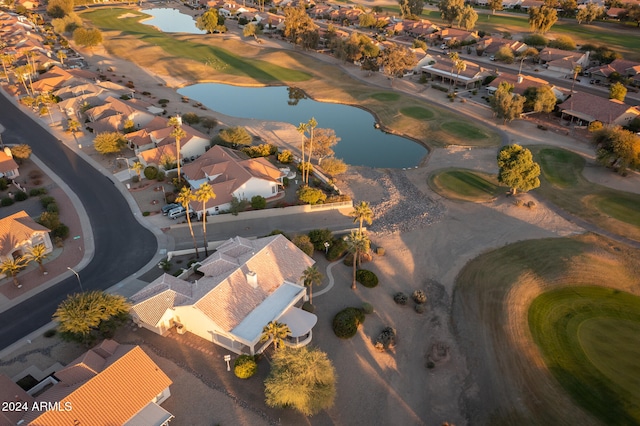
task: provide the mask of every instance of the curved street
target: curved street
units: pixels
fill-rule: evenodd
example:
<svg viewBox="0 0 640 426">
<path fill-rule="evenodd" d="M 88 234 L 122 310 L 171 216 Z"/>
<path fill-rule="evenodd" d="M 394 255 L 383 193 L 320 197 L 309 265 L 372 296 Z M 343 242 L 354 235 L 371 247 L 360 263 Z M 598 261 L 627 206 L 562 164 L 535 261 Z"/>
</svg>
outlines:
<svg viewBox="0 0 640 426">
<path fill-rule="evenodd" d="M 81 272 L 84 290 L 104 290 L 136 272 L 151 260 L 158 248 L 157 238 L 136 220 L 128 204 L 113 182 L 64 145 L 4 96 L 0 96 L 0 109 L 5 132 L 1 135 L 5 144 L 29 144 L 36 156 L 68 185 L 81 201 L 88 217 L 93 235 L 85 235 L 84 238 L 93 238 L 95 250 L 90 262 Z M 78 283 L 74 275 L 64 280 L 0 314 L 0 349 L 7 347 L 24 336 L 50 322 L 53 313 L 60 302 L 70 293 L 76 292 Z M 74 208 L 72 204 L 60 208 Z"/>
</svg>

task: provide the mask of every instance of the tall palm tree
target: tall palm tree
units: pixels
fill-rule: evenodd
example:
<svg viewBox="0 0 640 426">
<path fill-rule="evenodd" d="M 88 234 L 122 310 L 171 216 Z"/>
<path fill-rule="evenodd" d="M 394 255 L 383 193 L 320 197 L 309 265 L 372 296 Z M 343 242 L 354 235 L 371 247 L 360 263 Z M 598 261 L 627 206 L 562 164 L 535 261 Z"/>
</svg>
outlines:
<svg viewBox="0 0 640 426">
<path fill-rule="evenodd" d="M 460 60 L 459 54 L 456 52 L 452 52 L 448 55 L 452 62 L 452 66 L 450 74 L 451 74 L 452 77 L 456 64 L 456 62 Z M 450 91 L 453 83 L 453 78 L 450 78 Z"/>
<path fill-rule="evenodd" d="M 364 233 L 356 231 L 352 231 L 350 235 L 346 237 L 347 248 L 349 252 L 353 255 L 353 271 L 352 284 L 351 289 L 357 289 L 356 284 L 356 276 L 357 264 L 359 259 L 361 255 L 369 251 L 370 245 L 370 241 L 367 235 Z"/>
<path fill-rule="evenodd" d="M 62 65 L 64 65 L 64 61 L 67 57 L 66 53 L 61 50 L 58 50 L 56 53 L 57 58 L 60 60 Z"/>
<path fill-rule="evenodd" d="M 456 71 L 456 86 L 458 83 L 459 75 L 461 71 L 465 71 L 466 69 L 466 63 L 464 60 L 460 59 L 459 59 L 455 61 L 454 64 Z"/>
<path fill-rule="evenodd" d="M 0 57 L 0 61 L 2 65 L 4 73 L 5 78 L 6 77 L 8 83 L 10 81 L 9 74 L 9 69 L 7 69 L 13 67 L 12 66 L 15 61 L 15 55 L 11 54 L 1 54 Z"/>
<path fill-rule="evenodd" d="M 27 252 L 24 257 L 26 263 L 33 261 L 37 262 L 40 268 L 41 272 L 46 272 L 43 265 L 43 261 L 50 255 L 47 252 L 46 246 L 43 244 L 38 244 L 29 248 Z"/>
<path fill-rule="evenodd" d="M 312 303 L 312 289 L 313 285 L 317 285 L 321 283 L 323 277 L 322 273 L 318 270 L 316 266 L 310 266 L 305 269 L 301 277 L 305 286 L 309 288 L 309 303 L 313 304 Z"/>
<path fill-rule="evenodd" d="M 208 244 L 206 230 L 206 209 L 205 211 L 206 203 L 210 200 L 216 198 L 216 195 L 213 190 L 211 186 L 208 182 L 205 182 L 196 190 L 195 195 L 197 201 L 202 203 L 202 214 L 203 234 L 203 238 L 205 250 L 205 254 L 208 258 Z"/>
<path fill-rule="evenodd" d="M 185 208 L 188 224 L 193 241 L 196 255 L 197 258 L 199 255 L 197 245 L 191 221 L 190 208 L 190 202 L 195 200 L 196 196 L 192 193 L 191 189 L 185 186 L 180 191 L 175 201 L 180 204 Z"/>
<path fill-rule="evenodd" d="M 362 201 L 357 205 L 355 206 L 353 211 L 349 215 L 354 218 L 353 221 L 354 223 L 359 222 L 359 230 L 358 232 L 362 233 L 363 222 L 367 222 L 367 224 L 371 225 L 373 218 L 373 212 L 370 207 L 369 202 Z"/>
<path fill-rule="evenodd" d="M 180 141 L 187 136 L 186 132 L 182 128 L 182 121 L 180 117 L 173 117 L 169 119 L 168 125 L 174 128 L 170 135 L 170 136 L 174 138 L 176 143 L 177 160 L 178 176 L 178 184 L 181 180 L 181 173 L 180 169 L 181 165 L 180 154 Z"/>
<path fill-rule="evenodd" d="M 133 163 L 133 164 L 131 167 L 136 173 L 139 179 L 142 171 L 144 169 L 144 165 L 141 162 L 137 161 Z"/>
<path fill-rule="evenodd" d="M 306 167 L 305 162 L 305 140 L 306 138 L 305 133 L 307 128 L 307 124 L 305 123 L 300 123 L 298 127 L 297 126 L 297 130 L 301 135 L 301 150 L 302 156 L 301 160 L 302 168 L 301 172 L 302 174 L 302 180 L 304 183 L 305 167 Z"/>
<path fill-rule="evenodd" d="M 308 185 L 309 179 L 310 168 L 312 153 L 313 146 L 314 130 L 318 123 L 313 116 L 307 123 L 307 129 L 309 132 L 310 137 L 309 138 L 309 153 L 308 157 L 309 167 L 307 167 L 305 183 Z"/>
<path fill-rule="evenodd" d="M 577 76 L 581 71 L 582 73 L 582 67 L 579 65 L 575 65 L 575 66 L 573 69 L 573 80 L 572 84 L 571 93 L 573 94 L 574 87 Z"/>
<path fill-rule="evenodd" d="M 27 74 L 29 65 L 22 65 L 24 66 L 16 67 L 13 71 L 16 78 L 23 86 L 28 96 L 31 96 L 31 93 L 26 83 L 28 79 L 24 76 Z"/>
<path fill-rule="evenodd" d="M 0 272 L 11 277 L 12 277 L 15 287 L 20 288 L 22 287 L 17 278 L 18 273 L 26 266 L 24 259 L 21 257 L 16 259 L 12 258 L 8 258 L 4 260 L 0 263 Z"/>
<path fill-rule="evenodd" d="M 262 335 L 260 341 L 263 342 L 267 341 L 271 339 L 274 343 L 275 350 L 277 350 L 284 346 L 284 339 L 292 333 L 289 328 L 286 324 L 275 321 L 270 321 L 267 325 L 263 327 Z"/>
</svg>

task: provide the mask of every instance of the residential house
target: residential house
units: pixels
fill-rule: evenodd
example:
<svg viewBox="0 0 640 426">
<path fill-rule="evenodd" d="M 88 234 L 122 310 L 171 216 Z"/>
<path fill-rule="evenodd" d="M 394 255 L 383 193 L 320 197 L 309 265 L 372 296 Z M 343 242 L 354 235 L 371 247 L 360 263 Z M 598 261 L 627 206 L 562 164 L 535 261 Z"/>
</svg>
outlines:
<svg viewBox="0 0 640 426">
<path fill-rule="evenodd" d="M 615 125 L 626 126 L 635 118 L 640 116 L 640 109 L 636 106 L 631 106 L 615 99 L 608 99 L 598 96 L 582 92 L 575 92 L 567 100 L 558 105 L 564 119 L 581 126 L 585 126 L 595 121 L 599 121 L 605 125 Z"/>
<path fill-rule="evenodd" d="M 304 346 L 312 340 L 312 329 L 318 320 L 316 316 L 297 307 L 306 297 L 306 289 L 300 279 L 304 270 L 316 262 L 281 234 L 252 240 L 239 237 L 232 238 L 217 248 L 216 252 L 200 263 L 198 270 L 203 276 L 191 282 L 165 274 L 148 285 L 131 297 L 134 304 L 131 311 L 132 317 L 137 324 L 161 335 L 166 335 L 173 326 L 179 334 L 187 331 L 236 353 L 261 353 L 270 342 L 261 343 L 263 327 L 273 320 L 286 324 L 292 332 L 285 343 L 295 347 Z"/>
<path fill-rule="evenodd" d="M 15 5 L 20 5 L 24 7 L 29 10 L 32 10 L 37 8 L 41 5 L 38 1 L 26 0 L 17 0 Z"/>
<path fill-rule="evenodd" d="M 208 181 L 217 197 L 210 200 L 206 205 L 207 214 L 217 214 L 230 208 L 231 202 L 234 197 L 240 200 L 249 200 L 253 197 L 258 195 L 268 199 L 282 195 L 282 179 L 287 175 L 263 158 L 249 158 L 241 152 L 228 148 L 215 145 L 204 154 L 191 163 L 182 167 L 182 173 L 193 189 L 199 188 L 201 184 Z M 202 210 L 194 205 L 194 211 Z"/>
<path fill-rule="evenodd" d="M 514 87 L 513 94 L 524 95 L 524 92 L 529 88 L 537 88 L 550 85 L 556 97 L 559 101 L 563 101 L 566 97 L 565 93 L 561 90 L 552 85 L 547 81 L 543 79 L 527 75 L 507 73 L 502 73 L 487 86 L 487 92 L 492 95 L 498 88 L 502 82 L 506 82 L 510 84 Z"/>
<path fill-rule="evenodd" d="M 514 54 L 518 54 L 524 52 L 529 46 L 520 41 L 491 36 L 485 36 L 477 42 L 476 47 L 475 45 L 477 51 L 483 51 L 487 55 L 493 55 L 498 52 L 498 50 L 504 46 L 508 47 Z"/>
<path fill-rule="evenodd" d="M 166 171 L 173 170 L 177 165 L 177 149 L 174 143 L 154 148 L 140 152 L 137 156 L 141 163 L 145 166 L 154 166 Z"/>
<path fill-rule="evenodd" d="M 609 19 L 614 19 L 618 20 L 620 15 L 625 13 L 628 11 L 624 8 L 618 7 L 610 7 L 606 12 L 606 17 Z"/>
<path fill-rule="evenodd" d="M 120 344 L 112 340 L 106 340 L 82 355 L 67 366 L 26 392 L 5 375 L 0 375 L 0 400 L 7 402 L 18 402 L 27 406 L 28 410 L 3 410 L 0 414 L 0 424 L 31 426 L 101 425 L 148 426 L 167 426 L 174 416 L 160 406 L 170 395 L 171 380 L 139 346 Z"/>
<path fill-rule="evenodd" d="M 0 261 L 7 259 L 17 259 L 24 255 L 34 246 L 41 244 L 45 246 L 46 253 L 49 253 L 54 249 L 49 234 L 51 230 L 35 222 L 24 210 L 0 219 Z"/>
<path fill-rule="evenodd" d="M 522 0 L 520 4 L 520 9 L 523 10 L 528 11 L 530 8 L 535 7 L 541 7 L 544 5 L 544 1 L 540 0 Z"/>
<path fill-rule="evenodd" d="M 455 68 L 451 59 L 447 57 L 438 57 L 437 62 L 421 67 L 421 72 L 432 79 L 439 78 L 444 82 L 450 83 L 454 81 L 456 86 L 461 86 L 467 89 L 476 87 L 480 87 L 485 78 L 493 74 L 491 70 L 486 69 L 475 63 L 464 60 L 465 69 L 458 72 Z"/>
<path fill-rule="evenodd" d="M 0 178 L 6 178 L 9 180 L 13 180 L 19 176 L 19 166 L 13 158 L 11 151 L 8 147 L 5 147 L 4 150 L 0 151 Z"/>
<path fill-rule="evenodd" d="M 407 20 L 402 21 L 403 27 L 402 31 L 400 34 L 415 38 L 428 38 L 429 35 L 435 32 L 440 30 L 440 27 L 427 20 L 413 21 Z"/>
<path fill-rule="evenodd" d="M 609 64 L 602 65 L 597 67 L 590 68 L 586 73 L 595 79 L 609 79 L 613 73 L 617 73 L 620 77 L 626 77 L 632 80 L 636 79 L 640 79 L 640 63 L 622 59 L 616 59 Z"/>
<path fill-rule="evenodd" d="M 583 69 L 586 69 L 589 64 L 589 52 L 579 52 L 569 51 L 553 48 L 545 47 L 539 54 L 539 62 L 545 66 L 551 71 L 565 72 L 568 75 L 572 75 L 576 67 L 579 66 Z"/>
<path fill-rule="evenodd" d="M 429 34 L 429 40 L 439 40 L 443 42 L 448 45 L 451 45 L 455 43 L 472 43 L 477 41 L 480 37 L 476 31 L 469 31 L 453 28 L 444 28 L 436 33 Z"/>
<path fill-rule="evenodd" d="M 122 131 L 127 120 L 131 120 L 138 129 L 144 127 L 156 117 L 145 109 L 139 109 L 134 105 L 122 100 L 109 96 L 105 99 L 104 104 L 93 107 L 85 112 L 88 119 L 92 122 L 91 126 L 96 133 L 118 131 Z"/>
<path fill-rule="evenodd" d="M 517 6 L 520 6 L 523 1 L 524 0 L 503 0 L 502 5 L 504 10 L 505 9 L 513 9 Z M 489 0 L 476 0 L 475 3 L 476 4 L 480 6 L 488 6 L 489 2 Z"/>
<path fill-rule="evenodd" d="M 168 123 L 169 120 L 163 117 L 156 117 L 149 122 L 141 130 L 124 135 L 129 142 L 129 145 L 134 151 L 137 154 L 148 149 L 153 149 L 163 145 L 175 144 L 175 140 L 171 135 L 173 129 Z M 198 131 L 190 126 L 183 124 L 181 128 L 185 131 L 186 135 L 181 141 L 181 158 L 187 158 L 194 159 L 205 153 L 210 143 L 209 137 Z"/>
</svg>

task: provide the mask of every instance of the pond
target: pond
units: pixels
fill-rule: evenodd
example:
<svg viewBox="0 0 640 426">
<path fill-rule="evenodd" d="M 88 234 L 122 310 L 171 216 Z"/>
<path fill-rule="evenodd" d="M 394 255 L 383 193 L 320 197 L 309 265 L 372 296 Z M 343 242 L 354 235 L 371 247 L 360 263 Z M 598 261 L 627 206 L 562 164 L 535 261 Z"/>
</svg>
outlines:
<svg viewBox="0 0 640 426">
<path fill-rule="evenodd" d="M 182 95 L 202 103 L 212 110 L 231 116 L 262 120 L 286 122 L 297 126 L 301 123 L 306 123 L 313 116 L 318 123 L 317 128 L 332 128 L 341 140 L 334 148 L 335 156 L 344 160 L 347 164 L 383 168 L 405 168 L 417 166 L 428 152 L 426 148 L 416 142 L 399 136 L 388 134 L 375 128 L 375 119 L 369 112 L 356 107 L 338 104 L 318 102 L 308 98 L 299 90 L 285 87 L 241 87 L 221 84 L 203 83 L 182 88 L 177 91 Z"/>
<path fill-rule="evenodd" d="M 143 10 L 144 13 L 152 16 L 152 18 L 141 21 L 144 24 L 154 26 L 163 32 L 172 33 L 206 34 L 206 31 L 199 30 L 196 26 L 196 22 L 191 16 L 180 13 L 179 10 L 170 8 L 160 8 L 156 9 Z"/>
</svg>

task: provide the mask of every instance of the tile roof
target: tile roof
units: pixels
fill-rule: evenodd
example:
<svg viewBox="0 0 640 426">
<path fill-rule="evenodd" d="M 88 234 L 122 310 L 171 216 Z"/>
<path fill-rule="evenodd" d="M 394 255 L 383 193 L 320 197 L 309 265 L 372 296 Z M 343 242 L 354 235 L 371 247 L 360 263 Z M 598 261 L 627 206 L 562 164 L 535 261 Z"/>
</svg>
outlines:
<svg viewBox="0 0 640 426">
<path fill-rule="evenodd" d="M 30 408 L 35 398 L 33 398 L 10 378 L 4 374 L 0 374 L 0 401 L 4 403 L 14 402 L 18 402 L 22 404 L 26 402 Z M 22 418 L 24 413 L 18 410 L 4 410 L 0 410 L 0 425 L 16 425 Z"/>
<path fill-rule="evenodd" d="M 23 210 L 12 215 L 10 215 L 0 220 L 0 255 L 6 255 L 23 242 L 32 238 L 35 233 L 46 233 L 51 231 L 49 229 L 37 223 Z"/>
<path fill-rule="evenodd" d="M 521 75 L 522 79 L 521 82 L 518 82 L 518 75 L 513 74 L 509 73 L 502 73 L 495 79 L 490 83 L 488 87 L 498 88 L 501 82 L 506 82 L 514 86 L 514 93 L 522 95 L 527 88 L 534 87 L 536 88 L 548 85 L 550 84 L 545 80 L 531 76 L 525 75 Z"/>
<path fill-rule="evenodd" d="M 598 96 L 582 92 L 576 92 L 562 103 L 558 105 L 559 109 L 569 112 L 575 112 L 581 114 L 584 118 L 588 117 L 606 124 L 613 123 L 622 115 L 631 110 L 640 115 L 640 111 L 638 108 L 613 99 L 608 99 Z"/>
<path fill-rule="evenodd" d="M 175 144 L 165 145 L 143 151 L 137 155 L 143 160 L 145 164 L 149 164 L 162 165 L 167 158 L 168 157 L 172 158 L 174 162 L 177 157 L 177 150 Z M 151 143 L 150 139 L 147 135 L 147 139 L 139 137 L 129 139 L 133 143 L 139 146 L 144 145 L 144 142 Z"/>
<path fill-rule="evenodd" d="M 65 426 L 77 424 L 84 425 L 122 425 L 173 383 L 139 346 L 119 345 L 109 354 L 110 345 L 89 351 L 93 353 L 92 358 L 99 357 L 98 351 L 107 350 L 107 357 L 103 358 L 104 364 L 98 373 L 81 382 L 68 383 L 61 379 L 70 376 L 78 379 L 82 376 L 71 370 L 77 365 L 75 363 L 55 374 L 61 381 L 37 397 L 36 401 L 59 402 L 61 407 L 65 407 L 65 403 L 71 403 L 72 410 L 52 410 L 41 413 L 33 411 L 24 416 L 25 424 L 37 426 Z"/>
<path fill-rule="evenodd" d="M 0 173 L 6 173 L 13 170 L 17 170 L 18 169 L 18 165 L 13 158 L 6 154 L 4 151 L 0 150 Z"/>
</svg>

